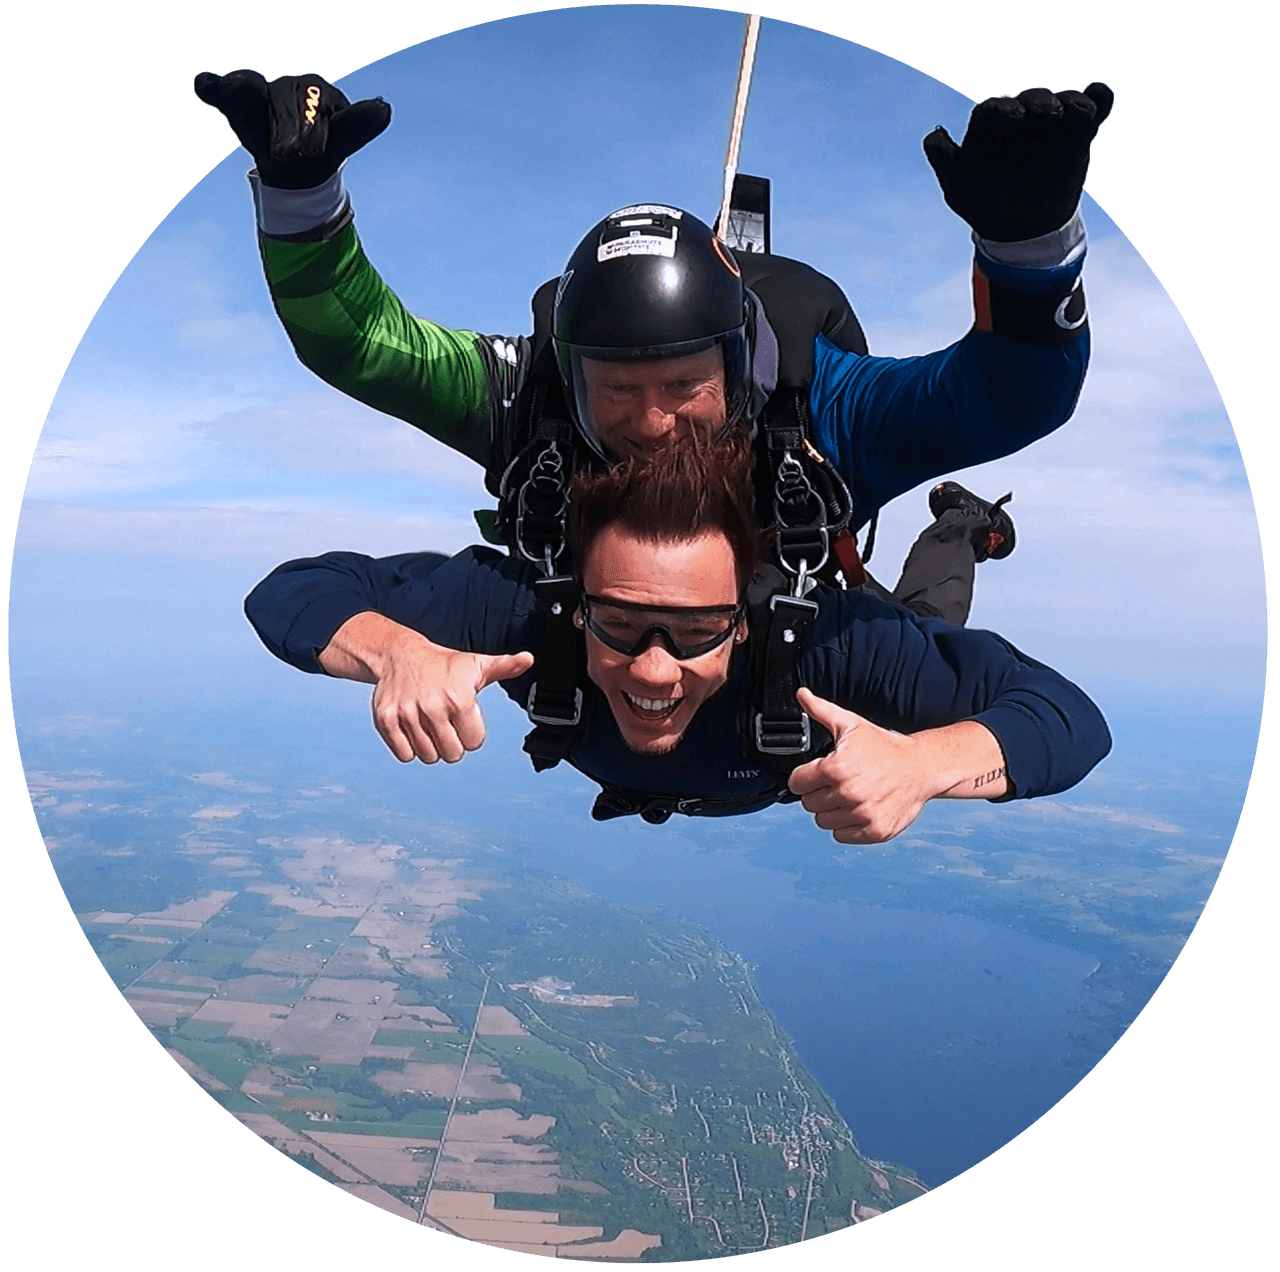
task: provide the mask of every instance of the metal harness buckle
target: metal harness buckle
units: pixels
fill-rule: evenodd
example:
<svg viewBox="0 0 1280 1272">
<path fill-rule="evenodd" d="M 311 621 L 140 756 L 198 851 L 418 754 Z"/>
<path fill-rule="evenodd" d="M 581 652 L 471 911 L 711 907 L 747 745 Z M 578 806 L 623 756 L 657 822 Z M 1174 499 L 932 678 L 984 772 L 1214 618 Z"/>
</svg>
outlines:
<svg viewBox="0 0 1280 1272">
<path fill-rule="evenodd" d="M 582 717 L 582 691 L 578 688 L 573 689 L 573 715 L 538 715 L 538 686 L 534 685 L 529 692 L 529 705 L 524 709 L 534 724 L 555 724 L 563 728 L 572 728 Z M 808 717 L 804 718 L 808 723 Z"/>
<path fill-rule="evenodd" d="M 800 578 L 795 594 L 802 595 L 804 575 L 817 573 L 827 562 L 830 552 L 830 535 L 826 522 L 826 508 L 797 458 L 787 449 L 778 465 L 775 490 L 776 549 L 779 562 L 785 572 Z M 785 514 L 789 508 L 811 510 L 816 505 L 819 514 L 815 520 L 799 524 L 789 524 Z M 794 563 L 793 557 L 798 557 L 799 564 Z"/>
<path fill-rule="evenodd" d="M 807 752 L 811 745 L 811 722 L 807 715 L 801 714 L 799 721 L 767 720 L 762 712 L 756 714 L 754 726 L 756 748 L 762 753 L 773 755 L 789 755 Z"/>
<path fill-rule="evenodd" d="M 564 461 L 556 443 L 552 441 L 545 446 L 532 465 L 528 476 L 518 491 L 514 546 L 522 558 L 552 574 L 551 564 L 565 552 L 565 518 L 568 506 L 568 497 L 564 474 Z M 533 523 L 526 529 L 526 519 Z"/>
</svg>

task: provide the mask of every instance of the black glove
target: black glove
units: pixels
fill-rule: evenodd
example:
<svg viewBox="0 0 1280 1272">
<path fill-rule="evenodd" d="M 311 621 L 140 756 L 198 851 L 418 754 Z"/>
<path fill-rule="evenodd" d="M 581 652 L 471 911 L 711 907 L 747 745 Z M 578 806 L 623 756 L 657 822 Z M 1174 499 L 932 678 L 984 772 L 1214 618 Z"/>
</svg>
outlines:
<svg viewBox="0 0 1280 1272">
<path fill-rule="evenodd" d="M 242 145 L 253 156 L 263 185 L 283 189 L 309 189 L 322 184 L 336 173 L 343 161 L 381 133 L 390 124 L 391 106 L 378 97 L 351 104 L 342 92 L 318 76 L 285 76 L 268 83 L 260 73 L 241 69 L 224 76 L 202 73 L 193 82 L 198 98 L 223 112 Z"/>
<path fill-rule="evenodd" d="M 1053 94 L 1042 88 L 1030 89 L 1013 98 L 991 98 L 974 107 L 962 145 L 957 146 L 945 129 L 939 126 L 923 140 L 924 151 L 939 180 L 947 205 L 986 240 L 1013 242 L 1039 237 L 1065 226 L 1078 206 L 1088 166 L 1089 145 L 1112 108 L 1113 93 L 1106 85 L 1094 82 L 1083 91 Z"/>
</svg>

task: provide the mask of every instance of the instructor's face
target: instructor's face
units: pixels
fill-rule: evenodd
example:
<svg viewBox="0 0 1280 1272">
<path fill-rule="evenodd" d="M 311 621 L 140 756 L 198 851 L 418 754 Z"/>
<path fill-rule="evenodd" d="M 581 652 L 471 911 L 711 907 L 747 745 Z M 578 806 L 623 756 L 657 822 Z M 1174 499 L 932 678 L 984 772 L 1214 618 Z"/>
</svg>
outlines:
<svg viewBox="0 0 1280 1272">
<path fill-rule="evenodd" d="M 699 708 L 726 683 L 734 644 L 746 633 L 740 625 L 736 636 L 700 657 L 678 660 L 655 633 L 647 648 L 632 657 L 615 651 L 587 630 L 588 675 L 606 696 L 625 745 L 634 751 L 655 756 L 676 748 Z M 656 543 L 641 541 L 612 525 L 599 534 L 584 564 L 583 581 L 588 595 L 658 608 L 732 606 L 738 601 L 733 551 L 726 537 L 718 530 L 684 543 Z"/>
<path fill-rule="evenodd" d="M 718 345 L 693 355 L 652 362 L 605 362 L 583 358 L 582 371 L 587 391 L 587 408 L 601 442 L 611 454 L 621 459 L 651 448 L 655 442 L 680 427 L 698 426 L 718 431 L 726 421 L 723 355 Z"/>
</svg>

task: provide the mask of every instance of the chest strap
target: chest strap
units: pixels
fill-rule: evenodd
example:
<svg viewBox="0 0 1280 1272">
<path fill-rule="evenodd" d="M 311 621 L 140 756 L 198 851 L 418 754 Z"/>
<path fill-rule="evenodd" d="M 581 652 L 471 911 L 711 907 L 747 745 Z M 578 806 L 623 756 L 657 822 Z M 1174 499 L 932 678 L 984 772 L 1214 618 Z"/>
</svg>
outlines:
<svg viewBox="0 0 1280 1272">
<path fill-rule="evenodd" d="M 594 820 L 605 821 L 636 814 L 649 824 L 662 825 L 674 814 L 693 816 L 711 816 L 732 814 L 754 806 L 767 806 L 768 802 L 779 803 L 795 802 L 798 798 L 783 786 L 753 796 L 688 798 L 645 794 L 602 783 L 603 788 L 592 808 L 591 815 Z"/>
</svg>

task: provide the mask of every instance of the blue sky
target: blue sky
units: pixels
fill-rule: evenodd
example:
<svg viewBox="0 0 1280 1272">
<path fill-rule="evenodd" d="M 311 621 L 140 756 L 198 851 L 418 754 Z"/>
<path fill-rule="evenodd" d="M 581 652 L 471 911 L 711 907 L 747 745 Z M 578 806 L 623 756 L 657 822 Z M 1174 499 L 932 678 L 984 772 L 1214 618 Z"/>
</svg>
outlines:
<svg viewBox="0 0 1280 1272">
<path fill-rule="evenodd" d="M 126 270 L 92 323 L 55 400 L 31 473 L 19 541 L 19 571 L 51 552 L 145 559 L 177 550 L 184 570 L 236 606 L 241 590 L 283 556 L 343 546 L 384 553 L 413 546 L 456 548 L 474 537 L 469 510 L 486 505 L 478 469 L 430 440 L 329 390 L 297 364 L 269 308 L 256 257 L 244 152 L 236 150 L 179 204 Z M 366 251 L 413 311 L 447 324 L 507 334 L 525 330 L 532 289 L 559 269 L 581 233 L 612 206 L 662 198 L 710 217 L 716 205 L 740 31 L 738 16 L 703 10 L 603 8 L 525 16 L 440 38 L 376 63 L 343 81 L 349 96 L 384 95 L 395 108 L 391 130 L 350 162 L 347 174 Z M 961 478 L 991 498 L 1012 487 L 1020 548 L 1007 562 L 981 568 L 974 618 L 1076 676 L 1148 699 L 1183 685 L 1188 659 L 1200 668 L 1193 694 L 1227 698 L 1256 711 L 1263 636 L 1260 557 L 1247 484 L 1221 400 L 1184 324 L 1151 273 L 1101 210 L 1088 205 L 1092 248 L 1087 272 L 1096 354 L 1077 417 L 1049 440 Z M 945 208 L 918 142 L 938 122 L 960 136 L 969 106 L 959 94 L 899 63 L 805 28 L 765 22 L 740 166 L 774 180 L 774 246 L 834 275 L 852 298 L 875 352 L 905 355 L 944 346 L 970 323 L 968 229 Z M 926 516 L 922 490 L 902 497 L 885 513 L 874 566 L 890 577 Z M 1170 581 L 1191 579 L 1194 599 L 1169 612 Z"/>
<path fill-rule="evenodd" d="M 339 548 L 379 553 L 460 547 L 476 538 L 470 510 L 490 504 L 477 467 L 428 438 L 329 389 L 298 364 L 271 310 L 257 257 L 244 153 L 237 148 L 167 217 L 124 273 L 92 323 L 56 398 L 32 468 L 15 557 L 13 619 L 15 702 L 28 727 L 40 711 L 90 722 L 145 717 L 144 702 L 199 715 L 204 699 L 274 703 L 305 730 L 318 695 L 366 693 L 305 678 L 266 655 L 241 616 L 241 598 L 279 560 Z M 1238 781 L 1247 774 L 1256 737 L 1264 634 L 1260 558 L 1249 490 L 1221 400 L 1184 323 L 1145 264 L 1106 216 L 1090 204 L 1091 250 L 1087 273 L 1096 351 L 1081 406 L 1070 424 L 1024 452 L 960 477 L 989 498 L 1013 488 L 1020 546 L 1007 561 L 980 566 L 974 619 L 1075 678 L 1103 705 L 1116 739 L 1116 755 L 1066 800 L 1099 815 L 1132 816 L 1144 798 L 1134 772 L 1188 770 Z M 741 24 L 737 16 L 705 11 L 605 9 L 538 15 L 471 30 L 407 50 L 348 78 L 349 96 L 384 95 L 395 108 L 392 128 L 351 162 L 347 174 L 366 251 L 414 311 L 454 325 L 507 334 L 526 330 L 529 293 L 559 269 L 583 230 L 616 205 L 659 198 L 713 215 Z M 971 324 L 969 231 L 944 205 L 918 142 L 939 121 L 960 136 L 970 107 L 962 97 L 897 62 L 793 25 L 765 23 L 741 166 L 775 182 L 775 246 L 826 270 L 847 288 L 875 351 L 908 356 L 949 344 Z M 874 568 L 889 581 L 926 516 L 923 489 L 900 498 L 884 515 Z M 519 734 L 519 720 L 495 692 L 487 700 L 496 738 Z M 531 781 L 523 755 L 512 745 L 502 755 L 514 791 Z M 548 66 L 574 67 L 572 92 L 546 93 Z M 81 616 L 89 613 L 101 659 L 84 660 Z M 351 745 L 378 749 L 363 733 Z"/>
</svg>

